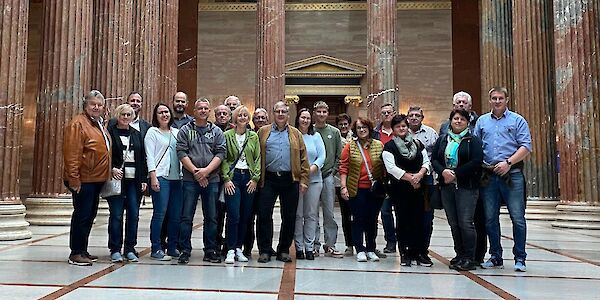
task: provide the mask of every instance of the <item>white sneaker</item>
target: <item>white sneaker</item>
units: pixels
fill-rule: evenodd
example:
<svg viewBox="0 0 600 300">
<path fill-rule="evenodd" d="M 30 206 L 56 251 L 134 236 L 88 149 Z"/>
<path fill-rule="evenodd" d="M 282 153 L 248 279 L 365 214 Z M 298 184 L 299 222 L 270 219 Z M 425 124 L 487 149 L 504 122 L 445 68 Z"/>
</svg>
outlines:
<svg viewBox="0 0 600 300">
<path fill-rule="evenodd" d="M 356 256 L 357 261 L 360 262 L 367 262 L 367 257 L 365 253 L 366 252 L 358 252 Z"/>
<path fill-rule="evenodd" d="M 228 250 L 227 255 L 225 261 L 226 264 L 233 264 L 235 261 L 235 251 L 233 250 Z"/>
<path fill-rule="evenodd" d="M 378 256 L 373 252 L 367 252 L 366 255 L 368 259 L 369 260 L 374 261 L 378 261 L 380 260 Z"/>
<path fill-rule="evenodd" d="M 244 255 L 242 249 L 238 248 L 235 251 L 235 259 L 239 262 L 248 262 L 248 258 Z"/>
</svg>

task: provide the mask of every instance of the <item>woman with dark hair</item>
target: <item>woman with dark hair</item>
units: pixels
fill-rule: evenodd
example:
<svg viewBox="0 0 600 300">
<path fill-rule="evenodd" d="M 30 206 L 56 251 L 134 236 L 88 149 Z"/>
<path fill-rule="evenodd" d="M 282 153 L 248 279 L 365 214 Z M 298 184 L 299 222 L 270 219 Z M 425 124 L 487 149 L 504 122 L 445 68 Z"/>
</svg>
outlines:
<svg viewBox="0 0 600 300">
<path fill-rule="evenodd" d="M 335 179 L 336 193 L 340 208 L 342 221 L 342 225 L 346 247 L 344 254 L 346 256 L 351 256 L 354 254 L 353 251 L 354 245 L 352 241 L 351 220 L 351 212 L 347 202 L 342 199 L 341 192 L 340 178 L 339 172 L 335 174 Z M 342 144 L 345 145 L 352 140 L 353 133 L 350 129 L 352 122 L 351 118 L 347 113 L 343 113 L 336 116 L 336 123 L 337 127 L 340 131 L 341 136 L 342 140 Z"/>
<path fill-rule="evenodd" d="M 469 128 L 469 113 L 461 109 L 455 109 L 449 115 L 450 127 L 447 133 L 439 137 L 434 146 L 432 154 L 432 162 L 433 168 L 440 178 L 439 183 L 442 190 L 442 203 L 451 229 L 456 257 L 451 260 L 450 268 L 461 271 L 476 269 L 475 252 L 477 234 L 474 225 L 474 216 L 479 193 L 479 180 L 481 176 L 481 167 L 483 159 L 483 148 L 482 141 L 477 137 L 472 135 Z"/>
<path fill-rule="evenodd" d="M 121 181 L 121 195 L 107 197 L 109 208 L 108 245 L 111 255 L 111 262 L 122 262 L 124 259 L 121 253 L 121 248 L 123 244 L 123 215 L 126 210 L 126 215 L 124 249 L 125 259 L 131 262 L 139 261 L 135 246 L 137 242 L 137 238 L 141 193 L 146 190 L 147 178 L 146 157 L 141 133 L 129 125 L 134 117 L 134 109 L 128 104 L 121 104 L 114 111 L 114 117 L 117 121 L 115 126 L 109 127 L 108 131 L 113 142 L 112 151 L 112 177 Z"/>
<path fill-rule="evenodd" d="M 303 139 L 306 146 L 308 162 L 310 166 L 309 171 L 310 176 L 308 188 L 306 192 L 300 194 L 296 215 L 296 221 L 294 237 L 295 238 L 296 254 L 296 259 L 303 259 L 314 260 L 314 243 L 316 236 L 319 200 L 323 186 L 322 176 L 320 171 L 324 164 L 326 155 L 325 146 L 320 134 L 314 130 L 309 109 L 303 108 L 297 114 L 295 125 L 303 135 Z"/>
<path fill-rule="evenodd" d="M 384 169 L 381 154 L 383 150 L 383 144 L 378 140 L 373 139 L 373 125 L 370 120 L 360 117 L 353 123 L 352 130 L 357 136 L 346 144 L 342 151 L 339 170 L 341 185 L 341 198 L 348 201 L 352 214 L 352 238 L 357 253 L 356 258 L 360 263 L 368 260 L 379 261 L 379 257 L 375 254 L 377 229 L 377 218 L 384 198 L 373 191 L 373 187 L 381 183 Z M 363 241 L 366 237 L 366 247 Z"/>
<path fill-rule="evenodd" d="M 177 245 L 182 209 L 182 196 L 181 166 L 176 151 L 176 137 L 179 130 L 170 126 L 174 122 L 172 112 L 169 106 L 163 103 L 159 103 L 154 107 L 152 119 L 152 126 L 148 131 L 144 139 L 153 205 L 153 213 L 150 228 L 151 250 L 151 258 L 165 261 L 179 256 Z M 167 232 L 167 253 L 165 254 L 161 246 L 160 234 L 166 212 L 168 213 Z"/>
<path fill-rule="evenodd" d="M 387 172 L 387 179 L 389 183 L 388 193 L 393 204 L 396 208 L 396 235 L 399 242 L 402 265 L 410 267 L 413 260 L 419 265 L 430 267 L 434 264 L 426 254 L 425 240 L 423 231 L 424 201 L 424 188 L 422 184 L 423 177 L 430 171 L 430 162 L 425 148 L 419 140 L 415 139 L 409 129 L 406 115 L 401 114 L 393 117 L 391 123 L 394 136 L 391 141 L 385 144 L 382 156 Z"/>
</svg>

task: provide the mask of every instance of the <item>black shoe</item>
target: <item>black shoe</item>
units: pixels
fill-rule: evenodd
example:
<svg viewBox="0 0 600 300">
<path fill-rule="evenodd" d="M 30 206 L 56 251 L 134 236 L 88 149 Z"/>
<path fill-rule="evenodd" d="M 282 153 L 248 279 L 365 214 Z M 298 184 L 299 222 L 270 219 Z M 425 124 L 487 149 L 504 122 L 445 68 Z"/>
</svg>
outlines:
<svg viewBox="0 0 600 300">
<path fill-rule="evenodd" d="M 304 251 L 300 250 L 297 250 L 296 253 L 296 259 L 300 260 L 305 259 Z M 308 253 L 307 251 L 307 255 L 308 257 Z M 313 257 L 314 259 L 314 256 Z"/>
<path fill-rule="evenodd" d="M 458 270 L 457 266 L 462 263 L 462 258 L 461 258 L 458 256 L 455 257 L 450 260 L 450 262 L 449 269 L 456 270 Z"/>
<path fill-rule="evenodd" d="M 221 256 L 214 251 L 210 251 L 206 253 L 205 254 L 203 260 L 203 261 L 207 261 L 213 263 L 221 263 L 222 259 Z"/>
<path fill-rule="evenodd" d="M 277 256 L 277 252 L 273 249 L 271 249 L 270 252 L 270 254 L 268 255 L 273 256 Z"/>
<path fill-rule="evenodd" d="M 431 267 L 433 264 L 433 263 L 430 258 L 426 255 L 422 254 L 418 254 L 415 259 L 417 263 L 417 265 L 419 265 L 427 267 Z"/>
<path fill-rule="evenodd" d="M 278 255 L 276 259 L 285 263 L 292 262 L 292 259 L 288 253 L 282 253 Z"/>
<path fill-rule="evenodd" d="M 314 252 L 315 251 L 307 251 L 306 255 L 306 259 L 309 260 L 313 260 L 315 259 Z"/>
<path fill-rule="evenodd" d="M 465 259 L 461 261 L 461 263 L 456 266 L 456 270 L 461 271 L 467 271 L 476 270 L 477 263 L 476 262 L 469 259 Z"/>
<path fill-rule="evenodd" d="M 246 248 L 243 252 L 244 256 L 245 256 L 249 259 L 253 258 L 252 257 L 252 251 L 250 250 L 246 250 Z"/>
<path fill-rule="evenodd" d="M 179 264 L 187 264 L 189 263 L 190 255 L 189 253 L 185 252 L 184 252 L 180 254 L 178 261 Z"/>
<path fill-rule="evenodd" d="M 401 255 L 401 266 L 410 267 L 411 267 L 411 261 L 410 257 L 409 257 L 405 255 Z"/>
<path fill-rule="evenodd" d="M 383 251 L 385 253 L 396 253 L 396 243 L 392 243 L 388 242 L 384 248 Z"/>
<path fill-rule="evenodd" d="M 258 259 L 259 264 L 260 263 L 266 263 L 270 261 L 271 259 L 271 255 L 267 253 L 261 253 Z"/>
</svg>

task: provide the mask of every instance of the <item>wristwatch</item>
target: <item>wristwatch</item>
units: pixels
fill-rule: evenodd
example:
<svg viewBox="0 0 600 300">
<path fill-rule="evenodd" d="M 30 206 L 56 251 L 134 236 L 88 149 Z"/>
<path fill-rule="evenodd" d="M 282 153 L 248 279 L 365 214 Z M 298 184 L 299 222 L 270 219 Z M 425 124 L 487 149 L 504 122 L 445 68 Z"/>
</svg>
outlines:
<svg viewBox="0 0 600 300">
<path fill-rule="evenodd" d="M 510 166 L 512 165 L 512 162 L 508 159 L 506 159 L 506 163 Z"/>
</svg>

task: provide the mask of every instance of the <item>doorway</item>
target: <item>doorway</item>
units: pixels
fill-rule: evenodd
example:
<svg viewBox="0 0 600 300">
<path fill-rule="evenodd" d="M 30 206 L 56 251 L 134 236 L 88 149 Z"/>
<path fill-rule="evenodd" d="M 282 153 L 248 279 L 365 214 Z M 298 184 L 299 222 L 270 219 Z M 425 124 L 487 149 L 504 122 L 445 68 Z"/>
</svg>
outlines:
<svg viewBox="0 0 600 300">
<path fill-rule="evenodd" d="M 342 113 L 346 113 L 346 106 L 347 106 L 344 102 L 345 95 L 329 95 L 325 96 L 317 95 L 299 95 L 300 100 L 296 106 L 298 111 L 303 108 L 308 108 L 312 113 L 314 104 L 319 101 L 323 101 L 327 103 L 329 107 L 329 115 L 327 119 L 327 123 L 331 125 L 336 126 L 335 122 L 336 116 Z"/>
</svg>

